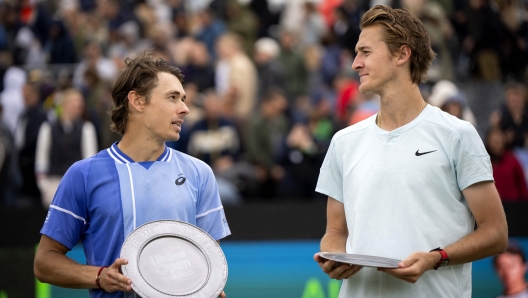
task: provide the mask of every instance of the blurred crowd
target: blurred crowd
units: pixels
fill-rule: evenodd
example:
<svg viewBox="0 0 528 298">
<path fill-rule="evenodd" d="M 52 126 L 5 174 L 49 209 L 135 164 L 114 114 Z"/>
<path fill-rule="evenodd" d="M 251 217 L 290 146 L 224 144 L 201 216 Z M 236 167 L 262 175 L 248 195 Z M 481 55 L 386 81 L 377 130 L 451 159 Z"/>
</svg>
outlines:
<svg viewBox="0 0 528 298">
<path fill-rule="evenodd" d="M 213 167 L 224 204 L 236 204 L 253 200 L 313 200 L 322 198 L 314 191 L 321 164 L 333 135 L 338 130 L 374 115 L 379 110 L 379 97 L 358 93 L 358 75 L 351 69 L 362 14 L 376 3 L 407 9 L 421 19 L 428 29 L 436 58 L 428 73 L 430 79 L 420 87 L 427 102 L 473 124 L 482 136 L 492 160 L 496 184 L 502 199 L 506 201 L 528 200 L 527 182 L 528 158 L 528 91 L 528 0 L 149 0 L 0 0 L 0 204 L 6 208 L 21 208 L 34 205 L 48 207 L 61 177 L 75 161 L 92 155 L 119 140 L 119 135 L 110 130 L 111 91 L 115 80 L 126 59 L 146 49 L 155 49 L 153 54 L 181 68 L 185 76 L 186 102 L 191 112 L 186 118 L 179 141 L 167 143 L 173 148 L 201 159 Z"/>
</svg>

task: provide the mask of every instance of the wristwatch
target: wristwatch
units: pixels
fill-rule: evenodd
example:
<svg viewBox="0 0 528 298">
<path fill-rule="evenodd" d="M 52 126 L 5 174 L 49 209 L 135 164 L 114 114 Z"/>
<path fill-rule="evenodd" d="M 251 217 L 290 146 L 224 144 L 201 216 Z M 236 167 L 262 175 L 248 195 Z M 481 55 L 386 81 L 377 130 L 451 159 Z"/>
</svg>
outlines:
<svg viewBox="0 0 528 298">
<path fill-rule="evenodd" d="M 440 253 L 441 257 L 441 258 L 434 268 L 436 270 L 441 269 L 447 266 L 449 262 L 449 259 L 447 254 L 444 249 L 438 248 L 436 248 L 432 250 L 429 252 L 437 251 Z"/>
</svg>

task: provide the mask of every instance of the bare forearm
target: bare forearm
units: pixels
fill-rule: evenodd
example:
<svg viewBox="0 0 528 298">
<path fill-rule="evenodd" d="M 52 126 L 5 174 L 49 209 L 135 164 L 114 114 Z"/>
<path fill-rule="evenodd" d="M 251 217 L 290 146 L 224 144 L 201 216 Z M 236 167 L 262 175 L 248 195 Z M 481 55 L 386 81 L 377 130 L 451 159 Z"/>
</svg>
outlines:
<svg viewBox="0 0 528 298">
<path fill-rule="evenodd" d="M 449 264 L 454 265 L 466 263 L 502 253 L 506 249 L 508 238 L 507 239 L 508 232 L 507 225 L 505 224 L 498 226 L 491 225 L 491 224 L 479 226 L 475 231 L 457 242 L 445 248 L 450 260 Z"/>
<path fill-rule="evenodd" d="M 342 233 L 337 231 L 330 231 L 332 232 L 327 231 L 325 235 L 323 237 L 321 241 L 320 247 L 321 251 L 326 252 L 346 253 L 346 248 L 347 234 Z"/>
<path fill-rule="evenodd" d="M 35 259 L 34 269 L 35 275 L 40 281 L 62 287 L 69 288 L 97 288 L 95 281 L 99 268 L 99 267 L 88 266 L 77 263 L 59 252 L 50 251 L 40 253 Z"/>
</svg>

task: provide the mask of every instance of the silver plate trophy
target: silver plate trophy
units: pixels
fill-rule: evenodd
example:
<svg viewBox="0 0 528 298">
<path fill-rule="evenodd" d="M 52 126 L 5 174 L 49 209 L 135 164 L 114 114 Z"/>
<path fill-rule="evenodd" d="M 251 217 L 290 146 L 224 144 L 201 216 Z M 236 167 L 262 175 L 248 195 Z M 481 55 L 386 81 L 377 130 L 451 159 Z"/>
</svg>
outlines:
<svg viewBox="0 0 528 298">
<path fill-rule="evenodd" d="M 128 264 L 121 266 L 122 273 L 131 279 L 133 290 L 143 298 L 209 298 L 218 297 L 226 284 L 228 272 L 227 262 L 224 254 L 217 242 L 206 232 L 195 226 L 185 222 L 170 220 L 161 220 L 144 224 L 133 231 L 126 239 L 121 250 L 121 258 L 128 259 Z"/>
<path fill-rule="evenodd" d="M 363 266 L 367 267 L 388 268 L 399 268 L 398 264 L 400 260 L 382 257 L 363 255 L 357 254 L 335 253 L 322 252 L 318 255 L 326 259 L 335 261 L 339 263 L 343 263 Z"/>
</svg>

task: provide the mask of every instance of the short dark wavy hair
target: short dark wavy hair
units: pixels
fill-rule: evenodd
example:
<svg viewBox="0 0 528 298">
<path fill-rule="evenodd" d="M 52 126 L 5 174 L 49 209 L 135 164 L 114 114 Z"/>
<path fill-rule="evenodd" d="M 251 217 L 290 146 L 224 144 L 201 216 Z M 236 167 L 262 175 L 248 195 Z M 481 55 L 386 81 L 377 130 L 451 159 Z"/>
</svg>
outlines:
<svg viewBox="0 0 528 298">
<path fill-rule="evenodd" d="M 140 96 L 145 96 L 147 103 L 150 98 L 151 92 L 157 85 L 158 73 L 162 72 L 169 73 L 177 77 L 182 84 L 184 83 L 184 77 L 180 69 L 170 64 L 161 58 L 154 59 L 153 54 L 154 50 L 151 49 L 143 52 L 133 59 L 129 58 L 125 60 L 126 67 L 120 72 L 112 91 L 112 96 L 115 108 L 111 110 L 111 116 L 112 122 L 111 129 L 116 132 L 122 135 L 125 133 L 129 110 L 128 109 L 128 93 L 133 90 Z"/>
</svg>

